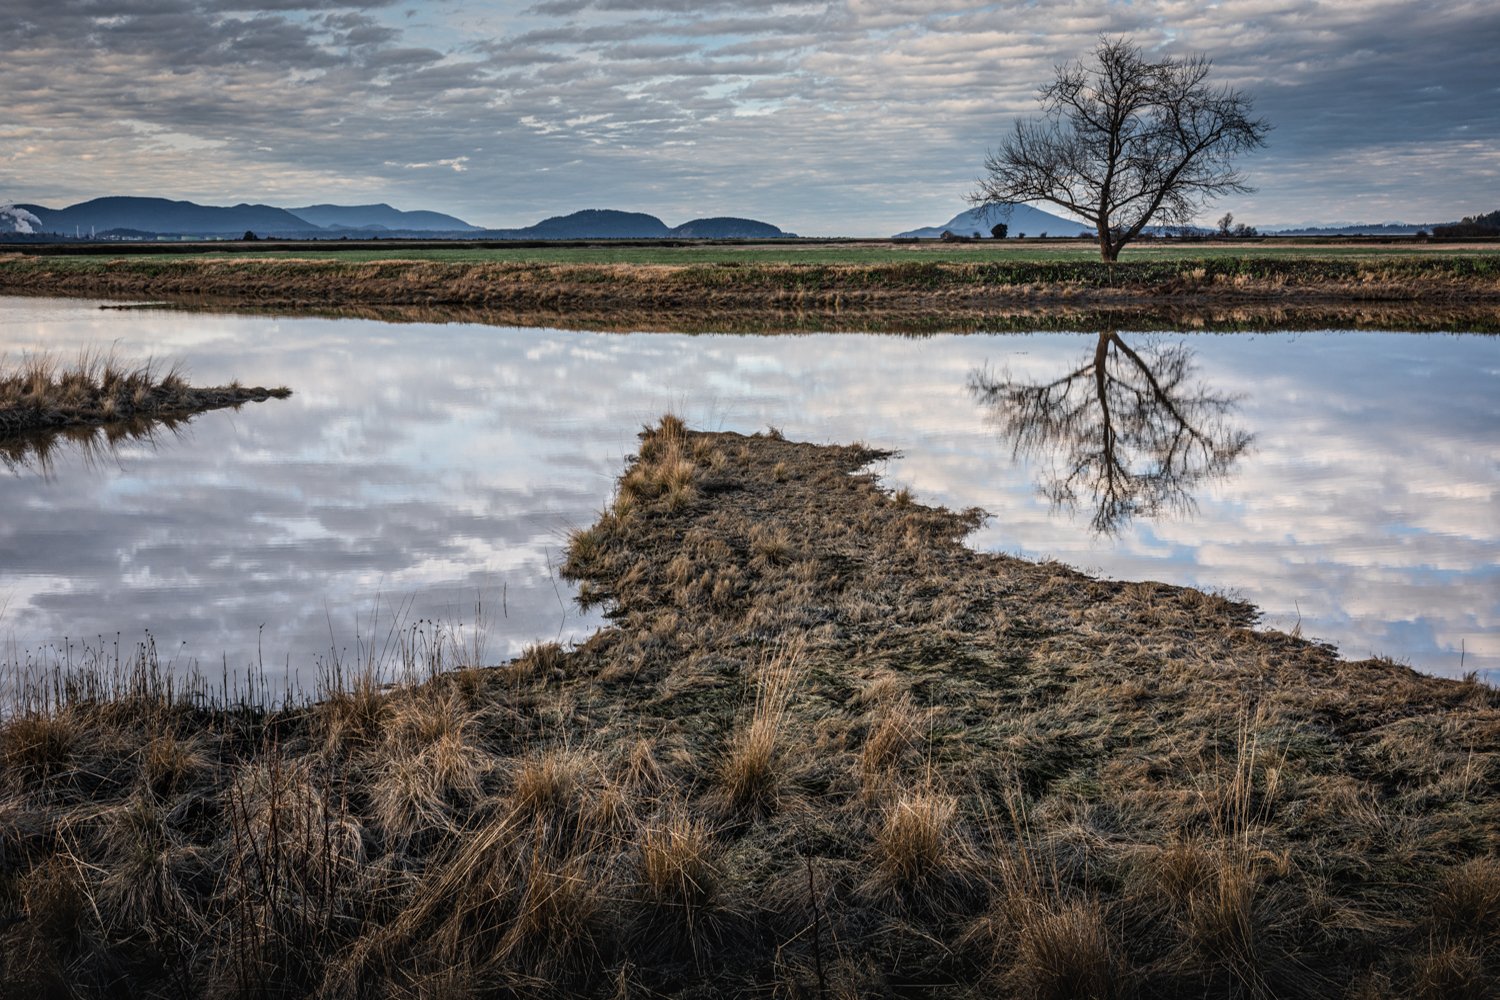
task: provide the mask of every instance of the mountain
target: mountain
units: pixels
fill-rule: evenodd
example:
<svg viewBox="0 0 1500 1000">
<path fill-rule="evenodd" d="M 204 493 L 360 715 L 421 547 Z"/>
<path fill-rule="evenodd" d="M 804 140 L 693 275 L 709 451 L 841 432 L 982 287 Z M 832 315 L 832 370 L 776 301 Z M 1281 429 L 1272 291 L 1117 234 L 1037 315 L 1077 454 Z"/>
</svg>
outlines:
<svg viewBox="0 0 1500 1000">
<path fill-rule="evenodd" d="M 186 201 L 135 197 L 102 197 L 60 209 L 31 205 L 16 205 L 38 217 L 44 232 L 70 235 L 77 231 L 86 234 L 91 230 L 130 229 L 148 232 L 192 235 L 239 234 L 251 229 L 258 233 L 308 231 L 318 227 L 285 210 L 266 205 L 241 204 L 229 207 L 205 206 Z"/>
<path fill-rule="evenodd" d="M 550 217 L 531 226 L 517 229 L 485 230 L 474 235 L 484 238 L 532 240 L 585 239 L 634 239 L 667 237 L 671 231 L 660 219 L 643 213 L 590 209 L 563 216 Z"/>
<path fill-rule="evenodd" d="M 755 220 L 730 217 L 714 217 L 692 220 L 672 228 L 669 232 L 671 237 L 706 239 L 765 239 L 791 236 L 775 226 Z"/>
<path fill-rule="evenodd" d="M 696 219 L 670 228 L 657 217 L 643 213 L 592 209 L 549 218 L 531 226 L 517 229 L 487 230 L 473 234 L 482 238 L 536 240 L 581 239 L 647 239 L 670 238 L 724 239 L 754 239 L 787 237 L 791 235 L 770 224 L 755 220 L 730 217 L 717 217 Z"/>
<path fill-rule="evenodd" d="M 368 229 L 457 232 L 481 229 L 451 215 L 428 211 L 401 211 L 381 202 L 380 204 L 349 206 L 323 204 L 287 209 L 294 215 L 317 227 L 353 230 Z"/>
<path fill-rule="evenodd" d="M 960 213 L 943 226 L 927 227 L 896 234 L 895 238 L 938 238 L 946 230 L 956 235 L 990 237 L 992 227 L 999 223 L 1007 224 L 1009 237 L 1025 235 L 1038 236 L 1044 233 L 1050 236 L 1076 236 L 1080 234 L 1093 234 L 1093 229 L 1086 224 L 1067 220 L 1024 204 L 1015 204 L 1007 211 L 995 206 L 983 206 Z"/>
</svg>

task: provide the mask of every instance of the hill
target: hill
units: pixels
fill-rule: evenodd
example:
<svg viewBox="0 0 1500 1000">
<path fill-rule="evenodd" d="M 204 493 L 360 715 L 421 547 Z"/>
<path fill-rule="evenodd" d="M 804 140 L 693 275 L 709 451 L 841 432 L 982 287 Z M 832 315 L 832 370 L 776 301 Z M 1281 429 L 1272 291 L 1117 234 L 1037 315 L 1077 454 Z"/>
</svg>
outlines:
<svg viewBox="0 0 1500 1000">
<path fill-rule="evenodd" d="M 153 233 L 200 235 L 237 234 L 250 230 L 260 233 L 309 231 L 321 228 L 285 210 L 262 204 L 240 204 L 228 207 L 199 205 L 193 202 L 141 197 L 103 197 L 79 203 L 63 209 L 55 209 L 34 205 L 17 205 L 38 218 L 45 232 L 69 235 L 77 231 L 87 234 L 90 230 L 127 229 Z"/>
<path fill-rule="evenodd" d="M 294 215 L 318 227 L 355 230 L 368 229 L 419 231 L 476 231 L 480 228 L 453 216 L 431 211 L 402 211 L 383 203 L 366 205 L 348 206 L 323 204 L 287 209 Z"/>
<path fill-rule="evenodd" d="M 649 214 L 614 210 L 588 209 L 561 216 L 550 217 L 531 226 L 515 229 L 484 230 L 473 234 L 481 238 L 534 240 L 694 238 L 703 239 L 752 239 L 786 237 L 790 235 L 773 225 L 755 220 L 730 217 L 718 217 L 695 219 L 675 227 L 668 227 L 661 219 Z"/>
<path fill-rule="evenodd" d="M 938 238 L 945 230 L 964 237 L 976 235 L 988 238 L 994 225 L 1004 223 L 1008 226 L 1010 238 L 1026 235 L 1074 236 L 1093 233 L 1092 228 L 1084 223 L 1068 220 L 1025 204 L 1015 204 L 1007 211 L 997 207 L 983 206 L 960 213 L 943 225 L 926 227 L 896 234 L 894 238 Z"/>
<path fill-rule="evenodd" d="M 517 229 L 484 230 L 478 236 L 497 239 L 584 239 L 599 238 L 622 239 L 659 238 L 670 236 L 671 230 L 659 219 L 649 214 L 611 210 L 589 209 L 575 212 L 568 215 L 550 217 L 530 226 Z"/>
<path fill-rule="evenodd" d="M 669 234 L 674 237 L 704 239 L 766 239 L 791 236 L 773 225 L 755 220 L 731 217 L 714 217 L 692 220 L 672 228 Z"/>
</svg>

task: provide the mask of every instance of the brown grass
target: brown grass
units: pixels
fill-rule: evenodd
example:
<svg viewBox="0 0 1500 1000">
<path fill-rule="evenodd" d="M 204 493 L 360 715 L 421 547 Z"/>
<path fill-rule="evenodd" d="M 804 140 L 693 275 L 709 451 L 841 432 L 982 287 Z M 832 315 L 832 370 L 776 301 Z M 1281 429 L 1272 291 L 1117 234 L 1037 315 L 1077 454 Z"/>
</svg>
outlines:
<svg viewBox="0 0 1500 1000">
<path fill-rule="evenodd" d="M 788 703 L 793 694 L 798 670 L 798 646 L 780 650 L 760 666 L 756 682 L 756 696 L 753 711 L 743 728 L 735 735 L 719 767 L 719 776 L 726 798 L 732 809 L 760 812 L 771 811 L 779 805 L 789 766 L 783 733 L 786 722 Z"/>
<path fill-rule="evenodd" d="M 960 540 L 979 518 L 889 496 L 863 469 L 876 452 L 691 431 L 673 418 L 647 430 L 615 504 L 572 542 L 566 566 L 614 623 L 577 649 L 541 644 L 500 669 L 402 652 L 433 667 L 392 686 L 368 662 L 332 670 L 317 701 L 297 706 L 217 705 L 143 660 L 111 675 L 18 676 L 0 724 L 0 996 L 509 997 L 613 996 L 1294 997 L 1491 997 L 1500 969 L 1500 698 L 1483 684 L 1429 678 L 1383 659 L 1352 663 L 1295 636 L 1251 629 L 1251 608 L 1179 587 L 1099 581 L 1062 567 L 972 552 Z M 673 498 L 678 467 L 692 496 Z"/>
<path fill-rule="evenodd" d="M 132 366 L 123 364 L 111 353 L 85 352 L 71 365 L 62 365 L 54 355 L 34 354 L 10 365 L 0 358 L 0 459 L 12 465 L 39 464 L 45 468 L 61 434 L 90 452 L 113 446 L 118 439 L 151 438 L 154 425 L 171 428 L 202 411 L 291 396 L 286 387 L 271 389 L 234 384 L 200 389 L 187 384 L 183 371 L 175 366 L 161 370 L 152 361 Z M 102 443 L 96 435 L 97 429 L 104 429 Z"/>
<path fill-rule="evenodd" d="M 988 310 L 1055 304 L 1100 308 L 1197 305 L 1426 302 L 1494 304 L 1500 296 L 1494 255 L 1408 258 L 1311 257 L 1297 258 L 1212 257 L 1103 264 L 1097 261 L 938 261 L 917 259 L 871 263 L 732 262 L 715 264 L 476 262 L 392 259 L 362 262 L 289 258 L 152 260 L 126 257 L 83 261 L 37 257 L 0 261 L 0 291 L 147 298 L 214 298 L 218 303 L 256 307 L 298 305 L 318 307 L 450 306 L 598 317 L 630 310 L 650 317 L 664 310 L 700 316 L 727 312 L 870 314 L 877 311 Z"/>
</svg>

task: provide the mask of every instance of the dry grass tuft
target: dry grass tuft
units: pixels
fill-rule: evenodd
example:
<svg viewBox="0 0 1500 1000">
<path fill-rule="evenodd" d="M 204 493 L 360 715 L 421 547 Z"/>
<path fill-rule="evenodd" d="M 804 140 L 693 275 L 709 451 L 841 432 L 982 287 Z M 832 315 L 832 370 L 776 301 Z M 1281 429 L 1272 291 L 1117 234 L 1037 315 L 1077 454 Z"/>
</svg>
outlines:
<svg viewBox="0 0 1500 1000">
<path fill-rule="evenodd" d="M 513 664 L 512 668 L 515 674 L 522 677 L 545 679 L 561 673 L 566 653 L 559 643 L 550 642 L 528 646 Z"/>
<path fill-rule="evenodd" d="M 1422 954 L 1413 961 L 1408 995 L 1417 1000 L 1494 1000 L 1496 982 L 1488 971 L 1484 954 L 1473 945 L 1464 943 L 1441 945 L 1434 942 L 1426 953 Z"/>
<path fill-rule="evenodd" d="M 704 821 L 679 806 L 669 808 L 663 817 L 645 827 L 640 839 L 640 858 L 642 883 L 648 897 L 654 903 L 689 924 L 711 902 L 717 888 L 718 872 L 712 835 Z"/>
<path fill-rule="evenodd" d="M 1016 995 L 1040 1000 L 1111 1000 L 1128 994 L 1121 957 L 1105 923 L 1098 900 L 1052 903 L 1034 903 L 1024 908 L 1015 939 L 1015 956 L 1006 978 Z"/>
<path fill-rule="evenodd" d="M 381 741 L 389 713 L 389 695 L 373 671 L 365 671 L 355 677 L 351 683 L 334 688 L 327 698 L 312 708 L 313 727 L 322 734 L 324 748 L 331 753 L 348 752 L 370 747 Z"/>
<path fill-rule="evenodd" d="M 783 738 L 788 706 L 799 672 L 800 645 L 781 650 L 762 664 L 758 672 L 756 700 L 749 722 L 735 737 L 719 768 L 719 779 L 731 808 L 742 811 L 767 812 L 776 808 L 785 780 L 786 760 Z"/>
<path fill-rule="evenodd" d="M 510 795 L 511 805 L 518 815 L 537 817 L 559 816 L 574 812 L 587 785 L 588 763 L 579 753 L 566 749 L 552 749 L 524 762 L 514 774 Z"/>
<path fill-rule="evenodd" d="M 884 810 L 874 831 L 871 848 L 872 860 L 877 876 L 877 884 L 905 893 L 914 893 L 931 887 L 934 883 L 958 871 L 961 852 L 956 829 L 957 801 L 954 797 L 923 789 L 898 795 Z"/>
<path fill-rule="evenodd" d="M 419 750 L 398 750 L 383 759 L 370 786 L 370 808 L 377 827 L 383 832 L 388 850 L 407 851 L 425 845 L 440 835 L 457 835 L 461 820 L 482 796 L 484 779 L 492 769 L 492 761 L 459 732 L 443 735 Z"/>
<path fill-rule="evenodd" d="M 1500 944 L 1500 858 L 1493 856 L 1481 856 L 1447 869 L 1438 885 L 1433 903 L 1434 929 L 1436 934 L 1453 939 L 1466 939 Z"/>
<path fill-rule="evenodd" d="M 873 788 L 899 766 L 910 750 L 917 746 L 921 736 L 921 722 L 908 694 L 902 693 L 891 697 L 878 707 L 875 720 L 860 752 L 860 768 L 866 789 Z"/>
<path fill-rule="evenodd" d="M 146 743 L 140 752 L 141 779 L 154 795 L 166 799 L 192 786 L 209 774 L 214 763 L 200 740 L 179 738 L 174 734 L 162 734 Z"/>
<path fill-rule="evenodd" d="M 52 715 L 27 714 L 0 724 L 0 763 L 7 778 L 24 786 L 47 780 L 69 770 L 82 735 L 74 717 L 65 711 Z"/>
<path fill-rule="evenodd" d="M 770 566 L 783 566 L 788 564 L 792 557 L 792 545 L 789 533 L 784 528 L 776 527 L 758 526 L 752 530 L 750 541 L 751 552 L 760 560 Z"/>
</svg>

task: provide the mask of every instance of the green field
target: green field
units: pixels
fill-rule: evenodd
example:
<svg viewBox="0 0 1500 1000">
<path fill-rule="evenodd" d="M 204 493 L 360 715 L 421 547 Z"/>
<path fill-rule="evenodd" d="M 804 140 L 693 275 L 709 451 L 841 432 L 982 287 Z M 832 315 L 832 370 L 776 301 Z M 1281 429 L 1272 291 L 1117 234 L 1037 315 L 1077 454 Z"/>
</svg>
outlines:
<svg viewBox="0 0 1500 1000">
<path fill-rule="evenodd" d="M 837 243 L 800 245 L 578 246 L 495 248 L 477 247 L 307 250 L 302 248 L 136 254 L 123 245 L 121 255 L 161 261 L 275 258 L 328 259 L 351 263 L 384 260 L 424 260 L 458 263 L 657 264 L 875 264 L 913 261 L 978 263 L 1003 262 L 1099 261 L 1097 245 L 1081 239 L 1042 245 L 1032 242 L 996 245 L 992 240 L 970 244 L 883 244 Z M 1263 258 L 1324 259 L 1494 256 L 1500 247 L 1467 245 L 1271 243 L 1254 242 L 1241 245 L 1209 244 L 1143 244 L 1125 248 L 1121 261 L 1200 260 L 1247 257 Z M 48 255 L 49 262 L 88 265 L 111 259 L 106 255 Z"/>
</svg>

